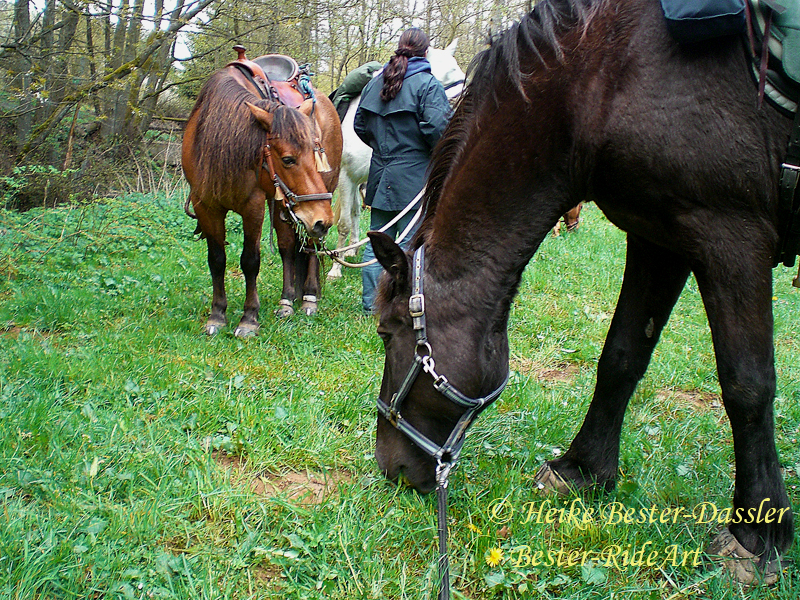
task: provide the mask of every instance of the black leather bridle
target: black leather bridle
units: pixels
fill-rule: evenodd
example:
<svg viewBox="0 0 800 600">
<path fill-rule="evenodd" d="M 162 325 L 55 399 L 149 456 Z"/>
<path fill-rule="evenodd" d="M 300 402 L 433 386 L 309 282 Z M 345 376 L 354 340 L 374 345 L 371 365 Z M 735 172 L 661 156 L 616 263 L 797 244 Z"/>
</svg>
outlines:
<svg viewBox="0 0 800 600">
<path fill-rule="evenodd" d="M 400 387 L 388 404 L 378 397 L 377 402 L 378 412 L 422 450 L 436 461 L 436 487 L 438 506 L 437 515 L 439 544 L 440 600 L 446 600 L 450 597 L 449 582 L 449 564 L 447 552 L 447 525 L 446 520 L 448 480 L 449 473 L 454 466 L 464 444 L 466 432 L 478 414 L 498 398 L 506 386 L 510 373 L 506 375 L 501 385 L 488 395 L 480 398 L 467 397 L 451 384 L 446 377 L 437 373 L 431 347 L 427 337 L 425 303 L 423 288 L 424 244 L 414 252 L 412 264 L 412 294 L 409 299 L 409 308 L 416 339 L 413 362 Z M 438 445 L 403 418 L 400 411 L 401 406 L 419 375 L 423 371 L 433 376 L 433 388 L 452 402 L 466 410 L 458 421 L 443 445 Z"/>
</svg>

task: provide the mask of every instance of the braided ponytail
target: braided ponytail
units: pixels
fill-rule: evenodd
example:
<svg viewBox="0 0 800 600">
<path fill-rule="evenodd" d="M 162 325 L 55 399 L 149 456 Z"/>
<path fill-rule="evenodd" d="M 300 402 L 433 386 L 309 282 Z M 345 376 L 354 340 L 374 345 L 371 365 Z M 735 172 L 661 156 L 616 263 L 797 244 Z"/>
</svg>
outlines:
<svg viewBox="0 0 800 600">
<path fill-rule="evenodd" d="M 403 32 L 398 43 L 398 47 L 383 72 L 383 86 L 380 93 L 380 98 L 384 101 L 390 101 L 396 97 L 402 87 L 408 65 L 408 59 L 414 56 L 425 57 L 429 44 L 429 39 L 423 30 L 416 28 L 411 28 Z"/>
</svg>

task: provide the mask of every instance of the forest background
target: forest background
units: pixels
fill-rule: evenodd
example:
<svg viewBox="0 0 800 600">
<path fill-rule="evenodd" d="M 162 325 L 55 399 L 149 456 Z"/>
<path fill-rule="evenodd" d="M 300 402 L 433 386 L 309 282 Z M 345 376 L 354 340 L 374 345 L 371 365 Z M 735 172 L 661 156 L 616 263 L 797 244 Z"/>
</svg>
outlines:
<svg viewBox="0 0 800 600">
<path fill-rule="evenodd" d="M 370 60 L 387 61 L 402 30 L 414 24 L 428 31 L 433 47 L 444 47 L 458 39 L 456 56 L 463 69 L 486 42 L 490 33 L 500 31 L 530 8 L 531 0 L 306 0 L 115 0 L 107 3 L 73 0 L 0 0 L 0 206 L 22 209 L 129 191 L 148 192 L 168 174 L 179 175 L 180 130 L 204 81 L 214 71 L 234 59 L 233 44 L 244 44 L 250 58 L 269 53 L 289 54 L 301 64 L 310 62 L 314 86 L 326 94 L 335 89 L 350 70 Z"/>
</svg>

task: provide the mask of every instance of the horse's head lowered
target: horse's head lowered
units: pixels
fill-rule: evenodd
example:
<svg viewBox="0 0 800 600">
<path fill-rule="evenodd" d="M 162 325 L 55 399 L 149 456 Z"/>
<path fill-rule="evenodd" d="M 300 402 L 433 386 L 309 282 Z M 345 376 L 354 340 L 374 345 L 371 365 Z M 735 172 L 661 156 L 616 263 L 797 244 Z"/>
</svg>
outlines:
<svg viewBox="0 0 800 600">
<path fill-rule="evenodd" d="M 320 136 L 319 127 L 313 116 L 314 104 L 312 100 L 307 100 L 297 109 L 282 105 L 277 106 L 272 110 L 266 110 L 248 102 L 248 107 L 258 122 L 268 133 L 266 144 L 263 149 L 263 157 L 261 175 L 261 187 L 283 207 L 286 217 L 303 226 L 311 238 L 323 238 L 333 224 L 333 213 L 331 207 L 332 194 L 327 190 L 320 171 L 324 171 L 320 159 L 324 152 L 319 143 Z"/>
<path fill-rule="evenodd" d="M 434 277 L 425 277 L 425 245 L 419 246 L 410 261 L 400 247 L 384 234 L 370 232 L 369 236 L 376 256 L 388 274 L 382 283 L 378 306 L 380 314 L 378 333 L 385 346 L 385 365 L 378 403 L 379 413 L 375 456 L 379 467 L 388 478 L 395 481 L 401 473 L 412 486 L 422 492 L 432 491 L 437 482 L 437 476 L 448 471 L 459 455 L 467 429 L 477 415 L 499 396 L 507 380 L 507 336 L 502 332 L 494 338 L 477 339 L 470 331 L 481 319 L 458 313 L 459 307 L 447 298 L 453 295 L 438 286 Z M 481 356 L 478 369 L 463 358 Z"/>
</svg>

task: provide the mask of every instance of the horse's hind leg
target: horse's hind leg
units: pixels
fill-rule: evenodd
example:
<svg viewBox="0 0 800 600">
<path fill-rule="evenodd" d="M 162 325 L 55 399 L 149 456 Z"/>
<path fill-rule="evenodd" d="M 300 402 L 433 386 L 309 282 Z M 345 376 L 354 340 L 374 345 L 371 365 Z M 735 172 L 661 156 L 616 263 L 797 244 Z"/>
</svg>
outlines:
<svg viewBox="0 0 800 600">
<path fill-rule="evenodd" d="M 227 323 L 226 313 L 227 307 L 227 300 L 224 283 L 226 264 L 225 239 L 225 212 L 222 208 L 210 209 L 202 202 L 196 202 L 194 206 L 200 229 L 207 241 L 208 253 L 208 264 L 211 276 L 213 290 L 211 311 L 205 326 L 205 330 L 208 335 L 216 335 Z"/>
<path fill-rule="evenodd" d="M 258 318 L 260 303 L 257 287 L 257 280 L 260 269 L 261 254 L 260 249 L 262 230 L 265 211 L 264 205 L 265 201 L 263 194 L 254 192 L 247 205 L 242 215 L 243 229 L 243 248 L 240 260 L 240 265 L 245 278 L 246 292 L 242 317 L 234 333 L 235 337 L 248 337 L 256 334 L 259 327 Z"/>
<path fill-rule="evenodd" d="M 342 248 L 348 245 L 348 241 L 354 245 L 359 240 L 359 221 L 361 205 L 360 195 L 358 191 L 358 185 L 353 183 L 348 173 L 343 173 L 339 183 L 339 196 L 336 208 L 337 218 L 336 217 L 338 239 L 336 248 Z M 335 261 L 327 276 L 330 281 L 342 277 L 342 266 Z M 352 256 L 356 255 L 356 250 L 345 252 L 344 256 Z"/>
<path fill-rule="evenodd" d="M 580 431 L 563 457 L 546 463 L 537 476 L 539 487 L 566 493 L 570 490 L 596 484 L 610 488 L 614 485 L 617 475 L 621 429 L 626 408 L 638 382 L 645 372 L 653 350 L 687 279 L 690 270 L 686 261 L 674 254 L 633 235 L 629 235 L 625 273 L 619 299 L 598 365 L 596 386 L 593 398 Z"/>
<path fill-rule="evenodd" d="M 771 265 L 768 241 L 753 240 L 752 232 L 748 231 L 748 239 L 729 244 L 725 249 L 728 260 L 725 264 L 706 264 L 694 270 L 706 309 L 714 343 L 723 402 L 732 428 L 736 471 L 733 501 L 733 521 L 727 526 L 735 541 L 721 533 L 711 549 L 715 554 L 728 555 L 736 541 L 753 555 L 763 555 L 767 562 L 764 574 L 757 573 L 754 561 L 726 561 L 726 565 L 741 582 L 750 583 L 763 577 L 768 583 L 777 580 L 775 557 L 790 548 L 793 537 L 793 520 L 790 504 L 784 487 L 774 439 L 773 401 L 776 387 L 774 363 Z M 739 556 L 747 553 L 733 548 Z"/>
</svg>

